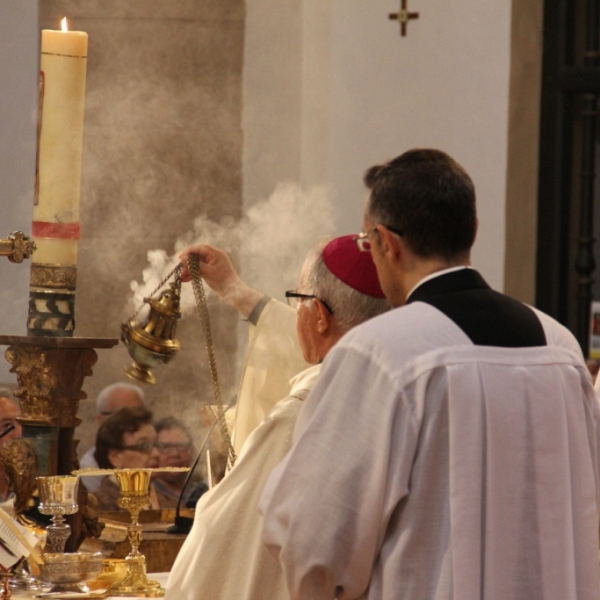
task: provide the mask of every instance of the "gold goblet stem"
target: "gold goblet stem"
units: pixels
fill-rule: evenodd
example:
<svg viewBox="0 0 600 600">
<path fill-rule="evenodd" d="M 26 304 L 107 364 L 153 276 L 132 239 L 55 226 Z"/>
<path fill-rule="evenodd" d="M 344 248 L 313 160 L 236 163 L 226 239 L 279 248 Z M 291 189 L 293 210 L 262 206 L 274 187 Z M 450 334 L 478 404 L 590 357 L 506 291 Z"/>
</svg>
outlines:
<svg viewBox="0 0 600 600">
<path fill-rule="evenodd" d="M 131 551 L 126 558 L 128 566 L 128 574 L 121 582 L 110 588 L 109 595 L 158 597 L 164 595 L 164 590 L 157 581 L 149 580 L 146 575 L 145 556 L 139 552 L 139 547 L 142 540 L 142 529 L 138 521 L 140 511 L 151 504 L 149 493 L 146 491 L 142 493 L 122 493 L 118 503 L 121 507 L 128 510 L 131 516 L 131 522 L 127 532 L 131 547 Z"/>
</svg>

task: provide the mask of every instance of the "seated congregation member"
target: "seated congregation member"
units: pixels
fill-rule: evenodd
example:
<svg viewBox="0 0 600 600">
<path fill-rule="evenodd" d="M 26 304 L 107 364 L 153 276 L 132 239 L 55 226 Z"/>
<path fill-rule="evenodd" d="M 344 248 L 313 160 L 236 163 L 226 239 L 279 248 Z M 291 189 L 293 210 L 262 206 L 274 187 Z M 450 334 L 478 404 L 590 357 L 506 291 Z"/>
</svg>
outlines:
<svg viewBox="0 0 600 600">
<path fill-rule="evenodd" d="M 107 469 L 144 468 L 157 466 L 158 458 L 158 453 L 155 446 L 157 435 L 152 420 L 152 413 L 144 408 L 123 408 L 106 419 L 99 428 L 96 440 L 95 458 L 100 469 Z M 97 510 L 103 512 L 121 510 L 117 503 L 119 496 L 119 487 L 115 477 L 111 475 L 103 478 L 101 484 L 94 493 L 98 501 Z M 154 487 L 151 483 L 150 495 L 152 503 L 150 508 L 156 509 L 160 507 Z"/>
<path fill-rule="evenodd" d="M 258 501 L 268 475 L 290 448 L 295 420 L 304 400 L 315 383 L 321 367 L 320 363 L 337 341 L 352 327 L 387 310 L 389 305 L 383 296 L 370 255 L 359 250 L 351 235 L 318 244 L 304 261 L 297 290 L 285 293 L 297 310 L 287 309 L 290 315 L 295 317 L 298 340 L 306 362 L 311 365 L 293 378 L 286 397 L 277 402 L 260 425 L 249 434 L 234 466 L 220 483 L 204 495 L 197 504 L 193 527 L 176 560 L 167 583 L 166 598 L 173 600 L 199 600 L 205 598 L 213 600 L 273 600 L 287 597 L 284 575 L 276 560 L 270 556 L 260 541 L 261 519 L 257 511 Z M 201 267 L 212 261 L 228 265 L 220 275 L 235 282 L 237 275 L 222 252 L 207 246 L 195 248 L 204 262 Z M 265 304 L 261 294 L 253 292 L 254 306 L 247 305 L 253 321 Z M 206 283 L 212 287 L 212 278 L 206 273 Z"/>
<path fill-rule="evenodd" d="M 195 453 L 190 433 L 180 420 L 174 417 L 167 417 L 158 421 L 155 425 L 157 436 L 156 446 L 157 452 L 158 467 L 190 467 Z M 183 490 L 183 486 L 188 476 L 188 472 L 158 472 L 153 479 L 154 486 L 156 490 L 161 508 L 176 508 Z M 193 508 L 200 497 L 209 487 L 192 474 L 181 499 L 181 507 Z"/>
<path fill-rule="evenodd" d="M 144 407 L 144 391 L 140 386 L 126 382 L 117 382 L 105 387 L 99 392 L 96 402 L 96 420 L 98 427 L 110 416 L 122 408 Z M 91 446 L 82 456 L 80 460 L 80 468 L 99 468 L 94 455 L 95 451 L 95 447 Z M 99 487 L 102 481 L 101 477 L 84 476 L 80 479 L 87 490 L 93 492 Z"/>
</svg>

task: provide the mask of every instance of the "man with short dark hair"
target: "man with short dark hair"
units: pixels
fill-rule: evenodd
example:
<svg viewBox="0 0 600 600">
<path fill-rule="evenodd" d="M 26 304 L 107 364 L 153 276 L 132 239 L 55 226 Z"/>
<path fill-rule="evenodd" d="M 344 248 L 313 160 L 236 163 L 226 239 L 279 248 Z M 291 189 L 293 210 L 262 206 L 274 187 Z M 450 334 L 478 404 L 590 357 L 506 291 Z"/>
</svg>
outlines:
<svg viewBox="0 0 600 600">
<path fill-rule="evenodd" d="M 367 172 L 366 183 L 371 192 L 364 215 L 364 232 L 355 241 L 373 256 L 382 289 L 395 309 L 352 330 L 329 352 L 318 382 L 298 418 L 291 451 L 271 475 L 260 503 L 264 518 L 263 541 L 282 564 L 291 599 L 474 600 L 598 600 L 599 406 L 580 349 L 572 335 L 550 317 L 490 289 L 468 259 L 476 231 L 475 192 L 469 176 L 451 157 L 437 150 L 413 150 Z"/>
</svg>

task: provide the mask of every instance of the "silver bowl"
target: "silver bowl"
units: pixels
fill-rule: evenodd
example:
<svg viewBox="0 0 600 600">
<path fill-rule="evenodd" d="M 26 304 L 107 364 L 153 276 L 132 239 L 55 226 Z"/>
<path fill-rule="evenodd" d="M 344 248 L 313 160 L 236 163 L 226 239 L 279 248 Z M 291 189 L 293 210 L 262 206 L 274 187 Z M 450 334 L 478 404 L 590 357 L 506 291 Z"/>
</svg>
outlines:
<svg viewBox="0 0 600 600">
<path fill-rule="evenodd" d="M 44 563 L 41 568 L 40 580 L 53 586 L 50 592 L 87 592 L 86 582 L 97 576 L 102 570 L 103 566 L 102 562 L 103 557 L 101 552 L 77 552 L 75 553 L 45 553 L 43 557 Z"/>
</svg>

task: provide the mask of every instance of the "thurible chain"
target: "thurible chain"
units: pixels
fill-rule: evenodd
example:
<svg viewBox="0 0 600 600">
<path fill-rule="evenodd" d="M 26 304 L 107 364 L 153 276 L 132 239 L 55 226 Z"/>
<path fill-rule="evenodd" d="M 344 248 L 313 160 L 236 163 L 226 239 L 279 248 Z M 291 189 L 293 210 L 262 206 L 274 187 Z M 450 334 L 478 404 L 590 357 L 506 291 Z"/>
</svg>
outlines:
<svg viewBox="0 0 600 600">
<path fill-rule="evenodd" d="M 220 390 L 217 368 L 213 345 L 208 312 L 206 298 L 200 272 L 198 255 L 193 254 L 188 255 L 188 269 L 192 280 L 192 284 L 205 341 L 210 368 L 215 399 L 218 411 L 218 417 L 222 435 L 227 449 L 229 468 L 233 467 L 236 460 L 236 456 L 225 420 L 224 411 Z"/>
</svg>

